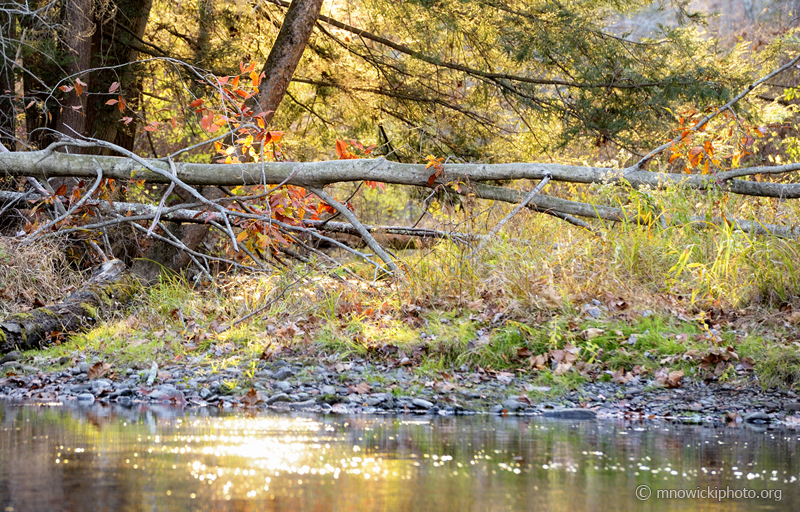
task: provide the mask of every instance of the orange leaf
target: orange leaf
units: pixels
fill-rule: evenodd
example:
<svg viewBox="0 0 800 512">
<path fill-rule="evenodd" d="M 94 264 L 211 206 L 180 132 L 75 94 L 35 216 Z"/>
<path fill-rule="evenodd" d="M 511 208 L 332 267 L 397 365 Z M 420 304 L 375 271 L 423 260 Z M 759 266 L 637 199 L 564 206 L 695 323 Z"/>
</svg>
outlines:
<svg viewBox="0 0 800 512">
<path fill-rule="evenodd" d="M 114 105 L 119 102 L 118 101 L 117 99 L 110 99 L 104 104 L 109 105 Z"/>
<path fill-rule="evenodd" d="M 254 61 L 248 65 L 248 67 L 242 70 L 242 73 L 245 74 L 252 72 L 255 68 L 256 66 L 256 62 Z"/>
<path fill-rule="evenodd" d="M 190 103 L 190 106 L 194 108 L 198 107 L 203 104 L 204 100 L 202 99 L 196 99 Z"/>
<path fill-rule="evenodd" d="M 249 75 L 251 80 L 254 87 L 258 87 L 260 85 L 260 81 L 261 77 L 260 76 L 257 72 L 253 71 Z"/>
<path fill-rule="evenodd" d="M 347 150 L 347 143 L 341 140 L 336 139 L 336 151 L 340 159 L 345 159 L 348 157 L 344 156 L 349 153 Z"/>
<path fill-rule="evenodd" d="M 214 118 L 214 114 L 212 113 L 208 113 L 208 114 L 201 118 L 200 123 L 201 127 L 206 131 L 210 131 Z"/>
<path fill-rule="evenodd" d="M 124 112 L 124 111 L 126 107 L 126 103 L 123 97 L 121 96 L 119 96 L 119 101 L 117 104 L 120 111 L 120 112 Z"/>
<path fill-rule="evenodd" d="M 74 88 L 71 86 L 63 85 L 59 87 L 59 89 L 66 93 L 67 93 L 73 90 Z"/>
</svg>

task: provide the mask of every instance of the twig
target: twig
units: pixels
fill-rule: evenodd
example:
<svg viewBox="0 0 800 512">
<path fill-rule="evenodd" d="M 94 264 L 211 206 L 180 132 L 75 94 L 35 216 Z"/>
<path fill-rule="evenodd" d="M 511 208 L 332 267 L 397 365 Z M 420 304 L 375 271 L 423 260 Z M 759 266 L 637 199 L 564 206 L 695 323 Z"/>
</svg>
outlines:
<svg viewBox="0 0 800 512">
<path fill-rule="evenodd" d="M 66 212 L 40 227 L 33 233 L 27 237 L 28 241 L 34 241 L 39 234 L 57 224 L 79 209 L 94 193 L 97 189 L 102 181 L 103 174 L 102 169 L 98 166 L 97 173 L 97 178 L 90 189 L 73 205 Z M 53 197 L 53 202 L 56 203 L 55 196 Z"/>
<path fill-rule="evenodd" d="M 174 189 L 175 185 L 174 181 L 170 183 L 167 189 L 161 197 L 152 222 L 146 234 L 149 238 L 159 221 L 160 217 L 166 201 Z M 177 170 L 175 167 L 174 161 L 168 157 L 168 162 L 173 176 L 177 177 Z"/>
<path fill-rule="evenodd" d="M 364 227 L 357 218 L 348 208 L 337 201 L 323 190 L 315 187 L 309 187 L 309 190 L 319 197 L 339 212 L 355 227 L 359 234 L 365 242 L 387 265 L 392 272 L 396 272 L 399 269 L 391 258 Z"/>
<path fill-rule="evenodd" d="M 551 174 L 546 174 L 533 190 L 502 219 L 494 226 L 488 234 L 486 239 L 483 239 L 479 244 L 476 250 L 479 251 L 484 247 L 488 239 L 490 239 L 496 235 L 502 227 L 506 223 L 531 202 L 535 195 L 537 195 L 552 178 Z"/>
<path fill-rule="evenodd" d="M 710 121 L 725 110 L 729 109 L 760 85 L 775 76 L 785 71 L 793 66 L 800 61 L 800 54 L 786 64 L 776 69 L 752 83 L 743 91 L 726 104 L 719 108 L 713 113 L 706 116 L 688 129 L 688 131 L 697 132 Z M 623 171 L 623 177 L 629 173 L 638 170 L 642 170 L 647 162 L 665 150 L 671 147 L 676 143 L 681 141 L 685 136 L 685 132 L 671 141 L 660 146 L 649 153 L 632 166 Z"/>
</svg>

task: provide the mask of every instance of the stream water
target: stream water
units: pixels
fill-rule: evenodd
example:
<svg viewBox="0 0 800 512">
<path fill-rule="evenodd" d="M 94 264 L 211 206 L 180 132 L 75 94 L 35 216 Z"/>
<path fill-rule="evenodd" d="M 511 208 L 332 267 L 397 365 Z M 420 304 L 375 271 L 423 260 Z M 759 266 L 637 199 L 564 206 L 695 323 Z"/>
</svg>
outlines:
<svg viewBox="0 0 800 512">
<path fill-rule="evenodd" d="M 185 411 L 167 407 L 112 407 L 23 406 L 0 403 L 0 511 L 256 511 L 271 510 L 302 511 L 466 511 L 703 510 L 800 510 L 800 431 L 747 427 L 717 428 L 656 422 L 627 424 L 599 421 L 568 421 L 521 417 L 350 416 L 264 413 L 224 413 L 209 409 Z"/>
</svg>

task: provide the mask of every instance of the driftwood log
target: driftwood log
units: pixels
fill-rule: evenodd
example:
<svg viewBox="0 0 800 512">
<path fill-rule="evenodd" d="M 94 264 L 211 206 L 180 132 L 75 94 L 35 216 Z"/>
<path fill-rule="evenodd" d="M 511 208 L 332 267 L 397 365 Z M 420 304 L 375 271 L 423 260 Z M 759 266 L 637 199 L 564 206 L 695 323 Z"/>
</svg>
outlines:
<svg viewBox="0 0 800 512">
<path fill-rule="evenodd" d="M 139 282 L 126 268 L 121 260 L 111 260 L 97 267 L 92 276 L 84 285 L 60 303 L 43 307 L 27 312 L 12 314 L 0 322 L 0 354 L 15 350 L 25 350 L 46 347 L 58 338 L 58 334 L 80 331 L 89 327 L 102 317 L 128 303 L 140 288 Z"/>
</svg>

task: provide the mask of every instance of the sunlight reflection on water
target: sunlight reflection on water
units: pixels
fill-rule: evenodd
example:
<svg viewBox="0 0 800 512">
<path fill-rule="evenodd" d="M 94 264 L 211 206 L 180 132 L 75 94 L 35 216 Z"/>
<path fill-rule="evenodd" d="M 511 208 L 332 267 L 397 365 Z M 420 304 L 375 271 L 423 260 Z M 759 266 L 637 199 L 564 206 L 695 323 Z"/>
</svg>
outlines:
<svg viewBox="0 0 800 512">
<path fill-rule="evenodd" d="M 166 408 L 129 409 L 95 406 L 87 408 L 9 406 L 0 402 L 0 506 L 10 510 L 434 510 L 438 512 L 470 510 L 537 510 L 566 511 L 604 509 L 612 502 L 616 510 L 640 510 L 642 505 L 633 492 L 643 483 L 655 489 L 717 486 L 782 491 L 781 500 L 698 501 L 650 500 L 649 510 L 695 509 L 710 510 L 793 509 L 799 498 L 800 459 L 795 454 L 800 438 L 795 431 L 707 428 L 658 423 L 631 425 L 593 421 L 572 423 L 529 418 L 474 417 L 462 418 L 323 416 L 292 414 L 223 414 L 210 410 L 188 412 Z"/>
</svg>

